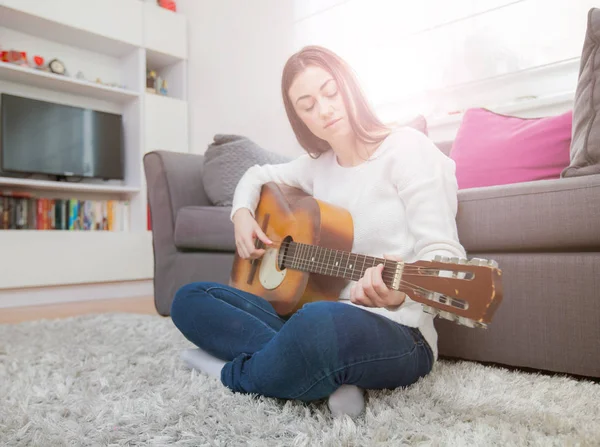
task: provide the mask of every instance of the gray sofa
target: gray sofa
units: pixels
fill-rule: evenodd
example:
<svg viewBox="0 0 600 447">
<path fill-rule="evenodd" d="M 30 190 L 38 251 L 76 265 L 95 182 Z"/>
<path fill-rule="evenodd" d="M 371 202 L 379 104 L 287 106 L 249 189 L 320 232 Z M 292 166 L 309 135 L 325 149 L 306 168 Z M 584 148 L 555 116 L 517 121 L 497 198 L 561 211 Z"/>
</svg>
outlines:
<svg viewBox="0 0 600 447">
<path fill-rule="evenodd" d="M 470 329 L 436 318 L 440 357 L 455 358 L 592 377 L 600 377 L 600 174 L 578 177 L 463 190 L 459 191 L 458 227 L 459 237 L 469 256 L 496 260 L 503 271 L 504 300 L 488 330 Z M 235 250 L 233 226 L 229 219 L 230 208 L 212 206 L 203 187 L 203 156 L 155 150 L 145 155 L 144 160 L 153 233 L 155 271 L 154 278 L 156 310 L 167 317 L 175 292 L 184 284 L 195 281 L 212 281 L 227 283 Z M 447 154 L 450 145 L 446 143 L 437 145 Z"/>
</svg>

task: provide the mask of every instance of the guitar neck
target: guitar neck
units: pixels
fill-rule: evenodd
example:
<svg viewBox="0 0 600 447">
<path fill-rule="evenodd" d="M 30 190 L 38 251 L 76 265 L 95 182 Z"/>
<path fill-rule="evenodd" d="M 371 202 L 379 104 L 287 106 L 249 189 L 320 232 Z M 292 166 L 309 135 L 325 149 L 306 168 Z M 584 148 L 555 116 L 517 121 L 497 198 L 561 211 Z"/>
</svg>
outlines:
<svg viewBox="0 0 600 447">
<path fill-rule="evenodd" d="M 379 264 L 384 264 L 384 272 L 382 278 L 387 287 L 392 288 L 394 277 L 393 273 L 396 271 L 398 262 L 381 258 L 341 251 L 318 246 L 294 242 L 289 242 L 284 257 L 283 263 L 285 267 L 293 269 L 356 281 L 363 277 L 366 270 Z"/>
</svg>

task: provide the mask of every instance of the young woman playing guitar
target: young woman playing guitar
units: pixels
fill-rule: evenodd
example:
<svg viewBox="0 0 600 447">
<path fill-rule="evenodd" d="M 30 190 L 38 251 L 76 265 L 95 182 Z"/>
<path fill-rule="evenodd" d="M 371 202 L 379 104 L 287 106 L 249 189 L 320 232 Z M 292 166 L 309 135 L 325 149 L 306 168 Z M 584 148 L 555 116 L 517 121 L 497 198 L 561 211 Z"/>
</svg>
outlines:
<svg viewBox="0 0 600 447">
<path fill-rule="evenodd" d="M 435 255 L 467 257 L 458 237 L 456 225 L 457 187 L 454 162 L 440 151 L 423 133 L 408 127 L 391 128 L 384 125 L 372 111 L 350 67 L 337 55 L 323 47 L 309 46 L 290 57 L 283 70 L 282 91 L 286 112 L 297 139 L 307 153 L 288 163 L 276 165 L 252 166 L 241 179 L 235 191 L 231 215 L 238 255 L 245 259 L 258 259 L 266 251 L 255 248 L 256 237 L 268 247 L 271 242 L 256 221 L 255 212 L 263 184 L 274 182 L 298 188 L 316 198 L 346 209 L 351 213 L 354 224 L 353 252 L 408 262 L 433 259 Z M 235 392 L 254 393 L 277 398 L 310 401 L 326 398 L 333 415 L 358 416 L 364 409 L 363 389 L 392 389 L 410 385 L 430 372 L 437 357 L 437 336 L 432 316 L 424 312 L 421 305 L 402 292 L 388 289 L 382 280 L 382 264 L 367 269 L 361 280 L 348 282 L 337 301 L 319 301 L 306 304 L 289 318 L 280 317 L 269 302 L 260 297 L 226 285 L 208 282 L 191 283 L 177 291 L 170 313 L 175 326 L 199 349 L 188 349 L 182 355 L 188 364 L 220 379 L 223 384 Z"/>
</svg>

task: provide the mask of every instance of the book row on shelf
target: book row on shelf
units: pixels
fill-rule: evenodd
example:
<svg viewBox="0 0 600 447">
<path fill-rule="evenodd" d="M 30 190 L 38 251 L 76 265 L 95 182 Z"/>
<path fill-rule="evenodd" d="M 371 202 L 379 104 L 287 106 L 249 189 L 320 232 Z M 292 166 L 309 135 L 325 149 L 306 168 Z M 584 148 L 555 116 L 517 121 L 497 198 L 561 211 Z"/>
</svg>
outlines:
<svg viewBox="0 0 600 447">
<path fill-rule="evenodd" d="M 38 197 L 28 192 L 0 191 L 0 229 L 5 230 L 74 230 L 97 231 L 129 231 L 129 225 L 130 205 L 128 200 L 82 200 L 75 198 L 70 199 Z"/>
</svg>

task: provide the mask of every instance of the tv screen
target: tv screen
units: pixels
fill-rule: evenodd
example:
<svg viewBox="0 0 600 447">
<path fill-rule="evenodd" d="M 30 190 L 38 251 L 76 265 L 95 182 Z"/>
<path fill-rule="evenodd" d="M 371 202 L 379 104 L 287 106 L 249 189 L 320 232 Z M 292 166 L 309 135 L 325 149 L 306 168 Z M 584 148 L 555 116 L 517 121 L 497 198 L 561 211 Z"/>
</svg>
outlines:
<svg viewBox="0 0 600 447">
<path fill-rule="evenodd" d="M 1 167 L 2 171 L 63 176 L 78 176 L 107 179 L 124 179 L 122 131 L 122 115 L 114 114 L 5 94 L 1 94 Z"/>
</svg>

